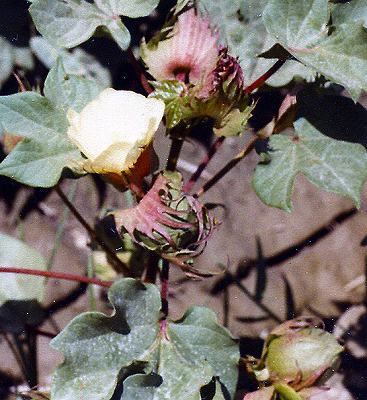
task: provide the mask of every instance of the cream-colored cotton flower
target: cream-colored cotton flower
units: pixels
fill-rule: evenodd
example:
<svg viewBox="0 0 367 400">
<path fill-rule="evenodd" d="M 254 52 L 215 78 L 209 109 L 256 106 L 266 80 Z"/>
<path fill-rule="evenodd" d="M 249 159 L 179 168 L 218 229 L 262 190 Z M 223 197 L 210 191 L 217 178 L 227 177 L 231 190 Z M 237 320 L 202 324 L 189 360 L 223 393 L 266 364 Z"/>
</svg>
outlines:
<svg viewBox="0 0 367 400">
<path fill-rule="evenodd" d="M 132 170 L 145 150 L 150 144 L 163 116 L 164 110 L 164 103 L 160 100 L 149 98 L 131 91 L 120 91 L 109 88 L 101 92 L 97 98 L 86 105 L 80 113 L 70 109 L 67 115 L 69 122 L 68 136 L 88 159 L 84 165 L 85 170 L 102 174 L 115 174 L 119 175 L 132 174 Z"/>
</svg>

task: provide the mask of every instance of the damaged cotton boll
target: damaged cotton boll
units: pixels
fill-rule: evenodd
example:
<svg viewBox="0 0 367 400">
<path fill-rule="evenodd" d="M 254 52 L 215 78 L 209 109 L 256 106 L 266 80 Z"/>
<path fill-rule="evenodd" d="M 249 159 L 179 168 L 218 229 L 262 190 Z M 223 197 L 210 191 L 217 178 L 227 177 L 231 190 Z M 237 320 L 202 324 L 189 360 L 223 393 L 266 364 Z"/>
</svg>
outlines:
<svg viewBox="0 0 367 400">
<path fill-rule="evenodd" d="M 150 153 L 152 149 L 151 145 L 154 135 L 157 130 L 164 113 L 164 103 L 158 99 L 148 98 L 131 91 L 120 91 L 109 88 L 101 92 L 97 98 L 86 105 L 79 114 L 70 108 L 67 115 L 69 122 L 69 128 L 67 133 L 70 138 L 88 159 L 82 164 L 85 171 L 104 175 L 112 181 L 119 183 L 122 187 L 132 181 L 138 184 L 150 171 Z"/>
</svg>

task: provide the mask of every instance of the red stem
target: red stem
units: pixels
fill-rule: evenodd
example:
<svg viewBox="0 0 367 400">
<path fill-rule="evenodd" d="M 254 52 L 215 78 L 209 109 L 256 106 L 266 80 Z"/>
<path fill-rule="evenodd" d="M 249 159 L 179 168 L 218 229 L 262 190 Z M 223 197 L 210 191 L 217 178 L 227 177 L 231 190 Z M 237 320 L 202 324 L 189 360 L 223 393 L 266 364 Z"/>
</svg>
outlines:
<svg viewBox="0 0 367 400">
<path fill-rule="evenodd" d="M 251 84 L 244 89 L 244 93 L 249 94 L 253 92 L 253 91 L 261 86 L 273 75 L 282 67 L 286 60 L 278 60 L 271 68 L 256 80 Z"/>
<path fill-rule="evenodd" d="M 139 78 L 141 84 L 147 94 L 153 93 L 153 89 L 150 85 L 147 78 L 146 77 L 144 69 L 142 67 L 136 58 L 131 48 L 129 48 L 127 52 L 128 54 L 129 59 L 134 69 L 136 74 Z"/>
<path fill-rule="evenodd" d="M 200 177 L 202 173 L 205 169 L 211 160 L 223 143 L 226 137 L 222 136 L 218 137 L 212 145 L 208 152 L 198 166 L 197 169 L 186 183 L 183 188 L 183 192 L 189 193 L 192 189 L 193 187 Z"/>
<path fill-rule="evenodd" d="M 13 273 L 30 275 L 37 276 L 47 277 L 49 278 L 67 280 L 76 282 L 80 282 L 90 284 L 94 284 L 100 286 L 109 288 L 113 282 L 109 281 L 104 281 L 94 278 L 90 278 L 83 276 L 72 274 L 54 272 L 22 268 L 6 267 L 0 267 L 0 273 Z"/>
</svg>

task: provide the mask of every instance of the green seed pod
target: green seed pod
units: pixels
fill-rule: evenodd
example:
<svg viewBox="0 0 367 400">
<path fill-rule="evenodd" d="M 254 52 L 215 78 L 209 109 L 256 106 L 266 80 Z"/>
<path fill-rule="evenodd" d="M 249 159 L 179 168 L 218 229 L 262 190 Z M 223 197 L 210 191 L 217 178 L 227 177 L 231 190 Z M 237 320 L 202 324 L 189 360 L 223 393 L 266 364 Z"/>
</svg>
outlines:
<svg viewBox="0 0 367 400">
<path fill-rule="evenodd" d="M 268 370 L 272 381 L 281 381 L 289 383 L 294 388 L 299 389 L 303 387 L 309 387 L 317 383 L 328 378 L 334 371 L 338 362 L 338 357 L 343 348 L 332 335 L 319 328 L 306 327 L 295 331 L 290 330 L 282 336 L 272 335 L 266 346 L 265 360 L 265 366 Z"/>
</svg>

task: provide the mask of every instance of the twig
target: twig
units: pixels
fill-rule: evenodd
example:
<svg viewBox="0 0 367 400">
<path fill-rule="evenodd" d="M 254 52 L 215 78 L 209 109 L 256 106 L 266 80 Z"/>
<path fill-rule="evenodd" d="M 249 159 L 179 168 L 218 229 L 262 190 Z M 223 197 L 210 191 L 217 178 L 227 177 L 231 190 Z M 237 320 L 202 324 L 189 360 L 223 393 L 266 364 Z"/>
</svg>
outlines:
<svg viewBox="0 0 367 400">
<path fill-rule="evenodd" d="M 126 276 L 131 276 L 131 273 L 128 267 L 119 259 L 114 251 L 103 241 L 98 237 L 95 231 L 89 223 L 85 220 L 63 192 L 59 186 L 55 187 L 56 192 L 64 203 L 69 209 L 75 217 L 81 224 L 86 230 L 90 236 L 91 240 L 96 242 L 108 255 L 110 259 L 114 264 L 117 269 Z"/>
<path fill-rule="evenodd" d="M 94 278 L 90 278 L 83 276 L 73 274 L 61 273 L 51 271 L 47 271 L 31 269 L 22 268 L 6 267 L 0 267 L 0 273 L 13 273 L 29 275 L 46 277 L 54 279 L 69 280 L 69 281 L 80 282 L 90 284 L 94 284 L 100 286 L 109 288 L 113 283 L 110 281 L 104 281 Z"/>
<path fill-rule="evenodd" d="M 258 140 L 258 136 L 254 135 L 240 152 L 231 160 L 219 171 L 208 181 L 204 184 L 202 188 L 198 190 L 194 196 L 199 197 L 209 190 L 213 186 L 222 178 L 233 168 L 244 158 L 254 149 L 256 141 Z"/>
<path fill-rule="evenodd" d="M 248 94 L 252 93 L 253 91 L 261 86 L 273 75 L 283 66 L 286 61 L 287 60 L 278 60 L 271 68 L 256 80 L 251 84 L 244 89 L 244 92 Z"/>
<path fill-rule="evenodd" d="M 242 292 L 251 300 L 271 318 L 278 323 L 282 323 L 284 321 L 276 315 L 276 314 L 260 301 L 259 302 L 256 298 L 248 289 L 232 276 L 233 281 Z M 227 275 L 232 275 L 228 273 L 227 273 Z"/>
<path fill-rule="evenodd" d="M 200 177 L 202 173 L 205 169 L 211 160 L 223 143 L 226 137 L 222 136 L 218 137 L 212 145 L 208 152 L 198 166 L 197 169 L 186 183 L 183 188 L 183 192 L 189 193 L 192 189 L 193 187 Z"/>
</svg>

